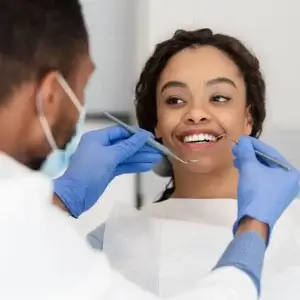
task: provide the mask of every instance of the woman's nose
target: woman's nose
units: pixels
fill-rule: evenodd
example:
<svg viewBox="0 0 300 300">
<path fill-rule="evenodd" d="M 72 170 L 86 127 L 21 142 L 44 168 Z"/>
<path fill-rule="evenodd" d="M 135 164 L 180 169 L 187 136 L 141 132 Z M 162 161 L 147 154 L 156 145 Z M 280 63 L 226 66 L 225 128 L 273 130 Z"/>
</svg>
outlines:
<svg viewBox="0 0 300 300">
<path fill-rule="evenodd" d="M 188 124 L 200 124 L 209 122 L 211 120 L 211 116 L 205 110 L 201 109 L 192 109 L 186 113 L 185 118 L 185 122 Z"/>
</svg>

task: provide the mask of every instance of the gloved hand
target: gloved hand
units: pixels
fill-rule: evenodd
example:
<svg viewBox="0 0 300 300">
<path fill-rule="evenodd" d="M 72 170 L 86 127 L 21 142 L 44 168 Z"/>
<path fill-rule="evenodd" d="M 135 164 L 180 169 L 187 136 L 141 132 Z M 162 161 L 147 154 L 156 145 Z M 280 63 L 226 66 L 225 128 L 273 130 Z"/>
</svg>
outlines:
<svg viewBox="0 0 300 300">
<path fill-rule="evenodd" d="M 242 136 L 237 145 L 233 147 L 233 153 L 235 157 L 234 164 L 239 171 L 238 198 L 238 219 L 234 226 L 234 234 L 235 234 L 240 220 L 245 216 L 249 216 L 269 225 L 269 237 L 276 222 L 280 217 L 284 211 L 298 194 L 299 186 L 299 172 L 293 167 L 274 149 L 255 138 L 247 136 Z M 257 157 L 254 150 L 260 151 L 274 158 L 292 168 L 292 171 L 287 171 L 276 165 L 266 160 Z"/>
<path fill-rule="evenodd" d="M 141 130 L 133 136 L 120 126 L 114 126 L 99 130 L 88 132 L 83 135 L 75 153 L 71 158 L 69 166 L 64 174 L 60 177 L 54 180 L 54 192 L 66 206 L 72 216 L 76 218 L 89 209 L 95 204 L 113 178 L 121 174 L 145 172 L 151 170 L 153 166 L 161 160 L 162 156 L 158 151 L 151 147 L 146 145 L 146 140 L 152 135 L 148 132 Z"/>
</svg>

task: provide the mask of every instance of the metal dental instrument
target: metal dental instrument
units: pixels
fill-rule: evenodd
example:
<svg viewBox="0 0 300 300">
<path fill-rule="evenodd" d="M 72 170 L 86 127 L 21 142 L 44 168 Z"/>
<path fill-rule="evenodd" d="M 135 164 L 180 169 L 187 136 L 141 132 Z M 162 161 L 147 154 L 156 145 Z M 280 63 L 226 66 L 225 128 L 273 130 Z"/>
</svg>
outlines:
<svg viewBox="0 0 300 300">
<path fill-rule="evenodd" d="M 285 165 L 279 161 L 261 152 L 257 150 L 255 150 L 256 155 L 257 155 L 275 164 L 276 164 L 287 171 L 291 171 L 292 169 L 289 167 Z M 238 142 L 230 137 L 230 136 L 225 133 L 221 135 L 216 138 L 219 139 L 224 136 L 233 142 L 233 143 L 238 144 Z"/>
<path fill-rule="evenodd" d="M 191 163 L 195 163 L 199 161 L 197 160 L 184 160 L 179 157 L 166 147 L 153 139 L 154 138 L 149 138 L 147 144 L 158 150 L 165 155 L 173 158 L 181 162 L 186 164 Z M 103 115 L 109 119 L 125 128 L 127 131 L 133 134 L 137 133 L 138 131 L 139 130 L 125 123 L 113 116 L 109 113 L 107 112 L 103 112 Z"/>
</svg>

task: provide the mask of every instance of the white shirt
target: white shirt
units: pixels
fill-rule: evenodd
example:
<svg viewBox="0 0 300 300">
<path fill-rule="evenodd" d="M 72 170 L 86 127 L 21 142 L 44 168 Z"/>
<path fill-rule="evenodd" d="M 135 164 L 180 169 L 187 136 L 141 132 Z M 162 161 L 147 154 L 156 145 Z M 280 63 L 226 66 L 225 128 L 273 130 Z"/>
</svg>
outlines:
<svg viewBox="0 0 300 300">
<path fill-rule="evenodd" d="M 155 300 L 155 297 L 135 286 L 113 271 L 104 255 L 91 249 L 72 227 L 68 216 L 52 206 L 52 185 L 50 181 L 39 173 L 30 171 L 4 154 L 0 154 L 0 180 L 1 218 L 0 234 L 1 238 L 0 255 L 0 299 L 7 300 L 117 300 Z M 248 300 L 256 299 L 256 291 L 254 285 L 248 276 L 237 269 L 230 267 L 217 270 L 204 278 L 195 288 L 182 295 L 169 298 L 171 300 L 217 300 L 222 299 L 235 300 L 239 299 Z"/>
</svg>

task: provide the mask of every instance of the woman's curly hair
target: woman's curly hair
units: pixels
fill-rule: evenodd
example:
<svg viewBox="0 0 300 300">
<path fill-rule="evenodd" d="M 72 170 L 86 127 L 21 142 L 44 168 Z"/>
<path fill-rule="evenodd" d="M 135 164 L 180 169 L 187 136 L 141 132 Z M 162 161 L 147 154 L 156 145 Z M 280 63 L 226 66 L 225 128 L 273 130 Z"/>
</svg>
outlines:
<svg viewBox="0 0 300 300">
<path fill-rule="evenodd" d="M 256 137 L 260 136 L 266 115 L 265 100 L 265 83 L 260 68 L 259 60 L 237 39 L 224 34 L 214 34 L 211 29 L 206 28 L 193 31 L 177 30 L 172 38 L 160 43 L 156 46 L 153 54 L 147 61 L 141 73 L 135 89 L 135 102 L 137 119 L 140 127 L 153 133 L 157 123 L 156 89 L 161 73 L 166 66 L 170 58 L 182 50 L 186 48 L 205 46 L 213 46 L 225 53 L 238 67 L 244 79 L 246 88 L 246 103 L 252 118 L 252 130 L 250 135 Z M 170 197 L 175 188 L 173 180 L 171 180 L 172 187 L 166 190 L 163 194 L 161 201 Z"/>
</svg>

